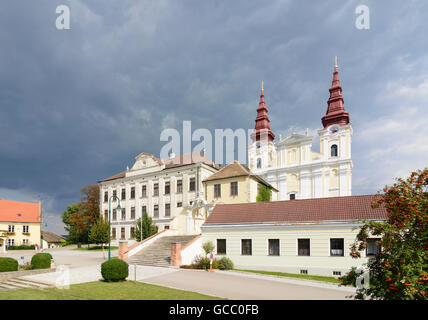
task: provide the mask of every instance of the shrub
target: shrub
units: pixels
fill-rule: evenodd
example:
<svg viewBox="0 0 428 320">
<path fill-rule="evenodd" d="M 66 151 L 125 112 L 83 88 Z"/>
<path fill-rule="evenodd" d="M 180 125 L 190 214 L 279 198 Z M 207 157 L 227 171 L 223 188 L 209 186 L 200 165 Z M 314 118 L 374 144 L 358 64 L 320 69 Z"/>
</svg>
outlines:
<svg viewBox="0 0 428 320">
<path fill-rule="evenodd" d="M 12 258 L 6 257 L 2 257 L 4 258 L 0 258 L 0 272 L 17 271 L 18 269 L 18 261 Z"/>
<path fill-rule="evenodd" d="M 16 246 L 10 246 L 6 249 L 11 250 L 34 250 L 35 248 L 35 246 L 33 245 L 20 245 Z"/>
<path fill-rule="evenodd" d="M 202 247 L 206 254 L 207 255 L 213 252 L 215 247 L 213 243 L 210 241 L 206 241 L 208 242 L 203 243 Z"/>
<path fill-rule="evenodd" d="M 31 264 L 33 267 L 33 269 L 46 269 L 51 267 L 51 261 L 52 257 L 51 254 L 47 253 L 39 253 L 35 255 L 34 255 L 31 260 Z"/>
<path fill-rule="evenodd" d="M 219 267 L 217 267 L 221 270 L 230 270 L 234 268 L 234 264 L 233 264 L 232 260 L 226 257 L 222 257 L 219 262 Z"/>
<path fill-rule="evenodd" d="M 191 266 L 186 267 L 188 268 L 197 269 L 201 269 L 208 270 L 210 267 L 210 258 L 199 255 L 200 256 L 196 256 Z M 213 259 L 213 263 L 212 268 L 214 269 L 218 269 L 219 267 L 220 261 L 217 259 Z"/>
<path fill-rule="evenodd" d="M 124 261 L 117 258 L 113 258 L 101 264 L 101 273 L 103 277 L 106 281 L 120 281 L 125 280 L 128 276 L 129 274 L 128 265 L 129 264 Z"/>
</svg>

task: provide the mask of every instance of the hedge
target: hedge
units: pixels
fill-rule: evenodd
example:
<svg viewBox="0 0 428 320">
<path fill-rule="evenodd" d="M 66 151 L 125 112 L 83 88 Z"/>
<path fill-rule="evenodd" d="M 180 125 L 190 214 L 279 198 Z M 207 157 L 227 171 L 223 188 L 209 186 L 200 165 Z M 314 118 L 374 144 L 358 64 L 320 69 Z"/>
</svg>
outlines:
<svg viewBox="0 0 428 320">
<path fill-rule="evenodd" d="M 6 249 L 11 250 L 34 250 L 35 248 L 35 246 L 33 245 L 20 245 L 16 246 L 10 246 Z"/>
<path fill-rule="evenodd" d="M 120 281 L 124 280 L 128 277 L 129 273 L 128 265 L 129 264 L 124 261 L 117 258 L 113 258 L 101 264 L 101 273 L 104 280 L 109 281 Z"/>
<path fill-rule="evenodd" d="M 18 261 L 12 258 L 7 257 L 3 257 L 1 258 L 0 259 L 0 272 L 18 271 Z"/>
<path fill-rule="evenodd" d="M 35 255 L 34 255 L 31 260 L 31 264 L 33 267 L 33 269 L 46 269 L 51 267 L 51 261 L 52 257 L 51 254 L 47 253 L 39 253 Z"/>
<path fill-rule="evenodd" d="M 232 260 L 226 257 L 222 257 L 219 262 L 219 269 L 222 270 L 232 270 L 234 268 L 234 264 L 233 264 Z"/>
</svg>

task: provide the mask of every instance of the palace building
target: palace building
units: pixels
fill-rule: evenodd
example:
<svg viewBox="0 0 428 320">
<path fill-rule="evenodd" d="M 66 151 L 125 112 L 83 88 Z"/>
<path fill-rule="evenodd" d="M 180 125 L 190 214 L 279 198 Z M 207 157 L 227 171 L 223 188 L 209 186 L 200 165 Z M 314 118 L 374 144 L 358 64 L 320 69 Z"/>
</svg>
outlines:
<svg viewBox="0 0 428 320">
<path fill-rule="evenodd" d="M 303 134 L 293 133 L 287 137 L 275 140 L 275 136 L 270 127 L 270 121 L 265 101 L 263 85 L 260 98 L 255 127 L 251 137 L 253 142 L 248 146 L 248 166 L 257 175 L 261 176 L 279 190 L 279 200 L 305 199 L 326 197 L 351 196 L 352 172 L 353 164 L 351 156 L 351 143 L 353 132 L 349 114 L 344 107 L 344 100 L 342 96 L 342 87 L 340 83 L 336 58 L 332 84 L 329 90 L 330 96 L 327 102 L 327 111 L 321 120 L 323 126 L 318 132 L 320 143 L 320 152 L 312 151 L 313 136 L 309 136 L 307 131 Z"/>
</svg>

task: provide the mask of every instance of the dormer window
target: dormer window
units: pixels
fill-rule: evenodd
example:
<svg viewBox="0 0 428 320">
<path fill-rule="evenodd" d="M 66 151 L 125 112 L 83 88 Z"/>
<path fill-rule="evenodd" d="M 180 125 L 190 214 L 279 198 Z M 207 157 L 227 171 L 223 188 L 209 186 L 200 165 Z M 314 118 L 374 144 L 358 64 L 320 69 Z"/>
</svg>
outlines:
<svg viewBox="0 0 428 320">
<path fill-rule="evenodd" d="M 338 155 L 338 146 L 335 144 L 331 146 L 331 157 L 337 157 Z"/>
</svg>

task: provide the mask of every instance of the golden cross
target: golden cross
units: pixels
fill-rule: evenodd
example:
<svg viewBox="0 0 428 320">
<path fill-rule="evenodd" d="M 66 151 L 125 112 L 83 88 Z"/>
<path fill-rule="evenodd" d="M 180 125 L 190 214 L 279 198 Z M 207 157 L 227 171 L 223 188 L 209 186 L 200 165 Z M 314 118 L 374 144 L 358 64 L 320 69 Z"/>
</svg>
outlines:
<svg viewBox="0 0 428 320">
<path fill-rule="evenodd" d="M 261 85 L 261 90 L 264 91 L 264 83 L 262 80 Z"/>
<path fill-rule="evenodd" d="M 338 68 L 338 58 L 336 55 L 335 60 L 335 72 Z"/>
</svg>

